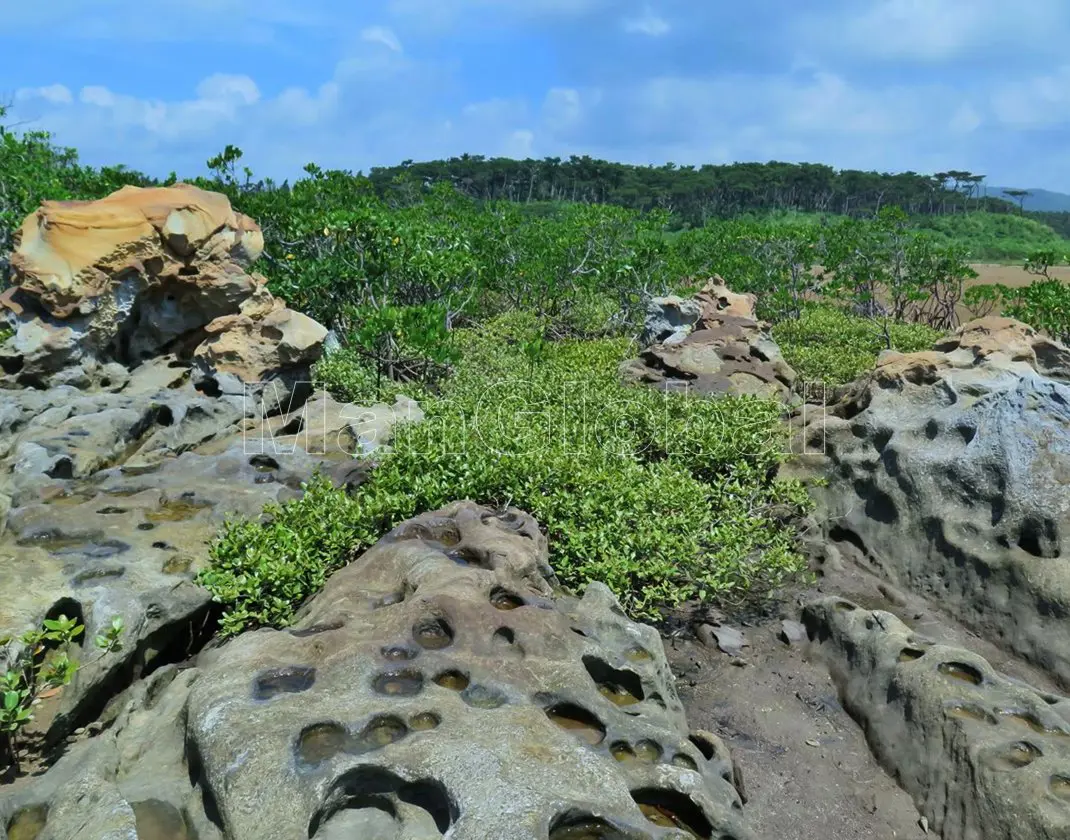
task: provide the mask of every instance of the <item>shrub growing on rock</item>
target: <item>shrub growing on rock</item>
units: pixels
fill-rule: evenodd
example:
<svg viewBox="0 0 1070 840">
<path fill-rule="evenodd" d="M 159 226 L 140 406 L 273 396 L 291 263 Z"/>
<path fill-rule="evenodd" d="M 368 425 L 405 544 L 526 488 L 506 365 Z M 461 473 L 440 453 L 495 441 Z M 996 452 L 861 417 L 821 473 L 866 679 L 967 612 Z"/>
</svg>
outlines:
<svg viewBox="0 0 1070 840">
<path fill-rule="evenodd" d="M 838 385 L 847 383 L 873 368 L 877 357 L 887 346 L 885 333 L 868 318 L 852 315 L 833 305 L 807 305 L 799 319 L 781 321 L 772 328 L 772 335 L 780 347 L 785 359 L 806 382 Z M 921 324 L 912 324 L 892 321 L 887 324 L 888 335 L 893 349 L 902 352 L 914 352 L 927 349 L 944 333 Z"/>
<path fill-rule="evenodd" d="M 754 398 L 703 399 L 620 385 L 616 369 L 632 348 L 623 340 L 548 342 L 534 361 L 522 348 L 533 324 L 517 312 L 458 337 L 465 355 L 441 395 L 425 402 L 426 421 L 399 429 L 391 451 L 353 498 L 332 489 L 324 479 L 313 480 L 303 498 L 267 511 L 267 522 L 230 522 L 212 549 L 212 566 L 200 579 L 227 606 L 223 630 L 232 633 L 250 626 L 286 624 L 296 604 L 319 589 L 328 574 L 402 520 L 460 498 L 529 510 L 549 533 L 553 567 L 564 585 L 580 590 L 591 580 L 607 583 L 633 615 L 650 618 L 689 599 L 724 598 L 761 592 L 803 568 L 783 511 L 801 512 L 810 504 L 800 484 L 773 478 L 784 447 L 779 404 Z"/>
</svg>

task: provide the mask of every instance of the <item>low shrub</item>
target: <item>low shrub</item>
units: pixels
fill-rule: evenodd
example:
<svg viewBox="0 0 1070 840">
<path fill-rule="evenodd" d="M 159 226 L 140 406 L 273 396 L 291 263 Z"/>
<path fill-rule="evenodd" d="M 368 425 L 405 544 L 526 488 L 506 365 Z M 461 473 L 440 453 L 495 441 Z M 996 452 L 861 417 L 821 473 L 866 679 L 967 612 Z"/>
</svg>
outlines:
<svg viewBox="0 0 1070 840">
<path fill-rule="evenodd" d="M 311 482 L 303 499 L 266 510 L 266 522 L 230 521 L 211 549 L 212 565 L 200 579 L 226 607 L 222 630 L 230 634 L 255 625 L 284 626 L 301 600 L 317 592 L 329 574 L 401 520 L 461 498 L 493 506 L 515 505 L 533 514 L 548 533 L 553 568 L 565 585 L 580 592 L 590 580 L 606 582 L 632 614 L 646 619 L 690 599 L 723 599 L 759 594 L 804 568 L 783 513 L 804 511 L 810 503 L 800 484 L 773 478 L 785 444 L 779 404 L 750 397 L 708 400 L 682 394 L 668 395 L 620 384 L 617 366 L 633 349 L 625 339 L 545 342 L 536 356 L 526 351 L 535 322 L 516 312 L 474 331 L 460 331 L 463 359 L 441 394 L 425 402 L 426 421 L 398 429 L 392 450 L 353 498 L 333 489 L 321 478 Z"/>
<path fill-rule="evenodd" d="M 803 310 L 800 318 L 781 321 L 772 328 L 772 333 L 786 360 L 806 383 L 821 383 L 832 386 L 848 383 L 873 368 L 877 357 L 886 347 L 884 325 L 867 318 L 852 315 L 837 307 L 829 305 L 808 305 Z M 893 322 L 888 325 L 888 336 L 894 349 L 901 352 L 913 352 L 929 349 L 942 333 L 924 325 Z"/>
</svg>

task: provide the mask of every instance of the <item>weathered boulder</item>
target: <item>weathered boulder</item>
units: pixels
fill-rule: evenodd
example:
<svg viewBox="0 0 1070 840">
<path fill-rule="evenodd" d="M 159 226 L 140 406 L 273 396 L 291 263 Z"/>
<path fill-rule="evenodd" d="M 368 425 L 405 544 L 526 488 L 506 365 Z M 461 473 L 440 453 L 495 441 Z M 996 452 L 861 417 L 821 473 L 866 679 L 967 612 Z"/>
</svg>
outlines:
<svg viewBox="0 0 1070 840">
<path fill-rule="evenodd" d="M 648 309 L 644 338 L 658 342 L 645 347 L 638 358 L 621 364 L 621 375 L 626 381 L 647 384 L 668 391 L 693 390 L 701 394 L 754 395 L 791 402 L 796 374 L 783 358 L 778 347 L 755 318 L 756 296 L 734 294 L 715 276 L 694 299 L 666 298 L 653 299 Z"/>
<path fill-rule="evenodd" d="M 175 837 L 226 838 L 278 837 L 491 840 L 709 838 L 747 838 L 729 754 L 716 736 L 689 731 L 657 631 L 627 620 L 607 588 L 594 583 L 582 598 L 555 597 L 544 540 L 535 521 L 521 512 L 459 503 L 404 523 L 330 581 L 290 630 L 251 632 L 200 656 L 195 669 L 161 672 L 137 687 L 104 734 L 76 748 L 41 779 L 0 804 L 0 820 L 44 818 L 47 840 L 101 836 L 142 836 L 151 818 L 169 819 Z"/>
<path fill-rule="evenodd" d="M 820 491 L 830 536 L 857 544 L 877 568 L 891 580 L 934 599 L 976 631 L 1046 669 L 1070 685 L 1070 569 L 1066 565 L 1070 535 L 1070 351 L 1022 324 L 1004 319 L 983 319 L 966 325 L 926 353 L 882 355 L 874 372 L 856 383 L 844 399 L 809 428 L 811 451 L 824 451 L 828 464 L 828 487 Z"/>
<path fill-rule="evenodd" d="M 162 285 L 191 283 L 205 288 L 225 284 L 230 266 L 249 266 L 263 252 L 263 237 L 257 225 L 249 218 L 232 210 L 226 196 L 183 184 L 151 189 L 127 186 L 98 201 L 47 201 L 24 221 L 16 236 L 17 247 L 10 258 L 16 285 L 50 315 L 64 319 L 76 314 L 87 315 L 109 304 L 104 299 L 115 295 L 115 286 L 140 274 L 145 282 Z M 197 278 L 184 281 L 179 278 L 188 276 Z"/>
<path fill-rule="evenodd" d="M 193 389 L 186 365 L 162 357 L 136 369 L 116 392 L 87 393 L 72 387 L 4 391 L 0 406 L 0 592 L 0 636 L 16 635 L 61 612 L 84 621 L 89 638 L 105 629 L 115 614 L 125 619 L 127 641 L 121 653 L 88 662 L 50 707 L 51 737 L 61 736 L 92 711 L 106 685 L 129 678 L 179 655 L 213 623 L 208 592 L 194 583 L 194 577 L 208 562 L 208 545 L 227 515 L 257 516 L 265 504 L 295 497 L 317 468 L 334 477 L 340 486 L 352 486 L 370 465 L 352 458 L 373 453 L 389 440 L 394 423 L 421 420 L 419 405 L 400 397 L 394 406 L 341 406 L 324 393 L 297 411 L 265 422 L 250 416 L 240 397 L 210 397 Z"/>
<path fill-rule="evenodd" d="M 647 307 L 644 324 L 644 329 L 640 339 L 641 346 L 646 347 L 657 343 L 676 344 L 690 334 L 701 314 L 701 308 L 696 301 L 675 296 L 652 298 Z"/>
<path fill-rule="evenodd" d="M 16 235 L 17 246 L 11 258 L 14 286 L 0 298 L 0 311 L 17 333 L 0 352 L 0 361 L 5 371 L 35 381 L 88 359 L 114 359 L 131 365 L 157 354 L 222 315 L 237 312 L 238 306 L 265 281 L 244 271 L 263 251 L 263 237 L 253 220 L 234 212 L 225 196 L 183 184 L 165 188 L 126 187 L 101 200 L 86 202 L 46 202 L 26 219 Z"/>
<path fill-rule="evenodd" d="M 847 601 L 830 597 L 806 606 L 803 619 L 833 673 L 846 709 L 860 722 L 875 756 L 913 798 L 931 828 L 945 840 L 1049 840 L 1070 837 L 1070 698 L 1040 692 L 996 673 L 984 659 L 968 651 L 935 644 L 916 635 L 890 612 L 866 611 Z"/>
<path fill-rule="evenodd" d="M 273 397 L 284 407 L 290 404 L 290 395 L 301 385 L 311 390 L 311 365 L 320 358 L 327 330 L 311 318 L 287 308 L 278 300 L 271 310 L 256 317 L 245 314 L 227 316 L 214 320 L 204 328 L 207 338 L 194 350 L 193 358 L 195 383 L 209 392 L 242 395 L 250 391 L 246 386 L 271 382 L 280 387 L 280 392 Z"/>
<path fill-rule="evenodd" d="M 263 236 L 253 220 L 233 211 L 226 196 L 184 184 L 163 188 L 126 187 L 97 202 L 46 202 L 22 224 L 11 261 L 15 286 L 0 296 L 0 326 L 7 324 L 15 334 L 0 346 L 0 370 L 12 382 L 38 387 L 65 383 L 87 388 L 101 384 L 100 366 L 112 361 L 131 368 L 162 354 L 175 353 L 187 360 L 207 337 L 209 345 L 197 357 L 203 368 L 246 382 L 306 375 L 308 364 L 318 358 L 326 331 L 311 319 L 287 309 L 266 290 L 264 277 L 245 272 L 263 251 Z"/>
<path fill-rule="evenodd" d="M 708 281 L 697 295 L 689 299 L 673 296 L 653 298 L 648 304 L 640 344 L 644 349 L 655 344 L 673 345 L 678 344 L 694 331 L 708 328 L 717 323 L 717 316 L 729 315 L 751 320 L 756 320 L 757 297 L 752 294 L 739 294 L 731 292 L 718 275 Z"/>
</svg>

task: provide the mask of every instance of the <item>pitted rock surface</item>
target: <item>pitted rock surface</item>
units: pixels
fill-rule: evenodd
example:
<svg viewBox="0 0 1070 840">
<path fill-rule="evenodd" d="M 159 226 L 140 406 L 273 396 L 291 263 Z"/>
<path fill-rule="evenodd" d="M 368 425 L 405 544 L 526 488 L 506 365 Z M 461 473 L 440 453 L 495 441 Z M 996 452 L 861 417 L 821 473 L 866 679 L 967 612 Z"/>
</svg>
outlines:
<svg viewBox="0 0 1070 840">
<path fill-rule="evenodd" d="M 494 511 L 465 502 L 406 522 L 333 577 L 290 629 L 250 632 L 200 656 L 196 668 L 154 676 L 136 686 L 127 708 L 104 734 L 68 756 L 6 808 L 52 815 L 40 840 L 73 840 L 92 819 L 128 831 L 137 823 L 137 802 L 162 802 L 203 840 L 275 837 L 507 840 L 747 838 L 727 751 L 715 736 L 689 731 L 657 631 L 627 620 L 607 588 L 593 583 L 582 599 L 556 596 L 543 538 L 535 521 L 517 510 Z M 71 807 L 77 794 L 92 804 Z"/>
<path fill-rule="evenodd" d="M 918 636 L 889 612 L 863 610 L 845 599 L 829 598 L 806 605 L 803 618 L 838 683 L 845 707 L 860 723 L 877 758 L 914 799 L 932 829 L 946 840 L 1047 840 L 1070 837 L 1070 698 L 1037 691 L 997 673 L 984 659 L 968 651 L 935 644 Z"/>
<path fill-rule="evenodd" d="M 830 535 L 856 543 L 887 577 L 937 601 L 976 631 L 1046 669 L 1065 684 L 1070 684 L 1070 574 L 1066 562 L 1070 538 L 1070 351 L 1020 323 L 1004 319 L 986 319 L 970 323 L 926 353 L 884 355 L 873 374 L 855 385 L 845 399 L 811 427 L 808 446 L 827 455 L 829 486 L 821 493 Z"/>
<path fill-rule="evenodd" d="M 322 393 L 291 414 L 263 420 L 238 397 L 209 398 L 189 385 L 189 365 L 140 368 L 117 392 L 86 392 L 67 386 L 47 390 L 5 391 L 0 410 L 0 592 L 0 636 L 17 635 L 60 613 L 83 620 L 88 638 L 104 631 L 114 615 L 125 622 L 123 651 L 100 659 L 85 650 L 76 680 L 53 701 L 50 737 L 62 736 L 103 702 L 105 686 L 117 679 L 121 682 L 183 655 L 194 640 L 214 630 L 209 594 L 193 581 L 207 562 L 209 543 L 227 516 L 258 517 L 265 504 L 293 498 L 318 468 L 344 487 L 358 482 L 371 466 L 361 457 L 388 443 L 394 423 L 421 419 L 418 405 L 401 397 L 394 406 L 342 406 Z M 154 388 L 170 378 L 177 387 Z"/>
<path fill-rule="evenodd" d="M 693 390 L 702 394 L 746 394 L 790 401 L 797 376 L 783 358 L 777 345 L 764 331 L 754 314 L 755 296 L 733 294 L 715 277 L 694 299 L 660 298 L 652 300 L 648 309 L 643 343 L 655 342 L 642 351 L 639 358 L 622 363 L 621 373 L 626 381 L 646 384 L 668 391 Z"/>
<path fill-rule="evenodd" d="M 15 334 L 0 346 L 0 386 L 69 384 L 84 388 L 116 378 L 104 368 L 115 363 L 131 368 L 170 352 L 188 360 L 200 344 L 209 343 L 198 357 L 198 376 L 207 388 L 241 394 L 241 385 L 277 379 L 290 385 L 308 376 L 309 366 L 319 358 L 327 331 L 313 320 L 292 311 L 267 291 L 265 277 L 245 272 L 264 250 L 263 234 L 252 219 L 233 211 L 226 196 L 181 183 L 171 187 L 125 187 L 99 201 L 46 202 L 21 225 L 11 259 L 14 285 L 0 296 L 0 329 L 10 328 Z M 226 388 L 214 380 L 218 376 L 228 384 L 235 378 L 240 386 Z"/>
</svg>

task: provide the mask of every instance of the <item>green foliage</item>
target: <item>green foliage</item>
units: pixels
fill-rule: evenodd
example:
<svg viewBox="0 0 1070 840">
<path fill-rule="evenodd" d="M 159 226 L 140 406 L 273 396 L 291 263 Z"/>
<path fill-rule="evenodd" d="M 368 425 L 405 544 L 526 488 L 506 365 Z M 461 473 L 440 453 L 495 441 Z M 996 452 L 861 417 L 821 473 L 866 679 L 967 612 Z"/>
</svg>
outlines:
<svg viewBox="0 0 1070 840">
<path fill-rule="evenodd" d="M 1029 254 L 1024 261 L 1024 269 L 1039 278 L 1026 286 L 1013 288 L 1002 284 L 979 285 L 968 290 L 964 300 L 975 316 L 980 317 L 997 310 L 1004 316 L 1022 321 L 1063 343 L 1070 343 L 1070 285 L 1050 276 L 1051 268 L 1066 261 L 1066 253 L 1051 249 L 1042 249 Z"/>
<path fill-rule="evenodd" d="M 931 232 L 940 244 L 958 244 L 968 252 L 973 260 L 999 262 L 1020 261 L 1032 252 L 1044 249 L 1067 250 L 1070 242 L 1046 224 L 1033 218 L 1012 213 L 971 212 L 951 215 L 915 217 L 915 224 L 921 229 Z"/>
<path fill-rule="evenodd" d="M 268 523 L 231 522 L 212 549 L 212 567 L 200 579 L 227 608 L 222 628 L 229 634 L 249 626 L 286 624 L 298 602 L 317 591 L 327 574 L 400 521 L 460 498 L 495 506 L 515 505 L 533 514 L 548 531 L 553 566 L 564 583 L 579 590 L 594 579 L 610 585 L 633 615 L 648 617 L 690 598 L 729 598 L 762 591 L 803 568 L 789 530 L 774 513 L 779 509 L 804 510 L 809 503 L 800 484 L 771 479 L 784 447 L 779 404 L 752 398 L 701 399 L 620 385 L 616 367 L 632 348 L 623 340 L 545 342 L 535 354 L 529 342 L 538 322 L 531 316 L 517 312 L 463 335 L 464 356 L 442 395 L 427 402 L 425 422 L 399 428 L 391 451 L 352 499 L 315 480 L 302 499 L 268 511 Z"/>
<path fill-rule="evenodd" d="M 16 640 L 10 639 L 0 640 L 0 645 L 16 647 L 14 651 L 8 650 L 9 669 L 0 677 L 0 747 L 18 763 L 17 739 L 20 732 L 34 720 L 34 708 L 39 704 L 42 693 L 69 684 L 80 666 L 71 655 L 71 648 L 85 628 L 74 619 L 61 614 L 55 619 L 46 619 L 41 630 L 28 631 Z M 105 632 L 96 636 L 93 642 L 103 655 L 121 649 L 121 637 L 124 627 L 121 617 L 115 616 Z"/>
<path fill-rule="evenodd" d="M 833 386 L 849 383 L 873 368 L 877 357 L 886 347 L 885 335 L 868 318 L 852 315 L 839 308 L 829 305 L 807 305 L 799 319 L 782 321 L 773 327 L 772 334 L 787 361 L 806 382 Z M 893 350 L 906 353 L 929 349 L 943 333 L 923 325 L 892 322 L 888 330 Z"/>
</svg>

